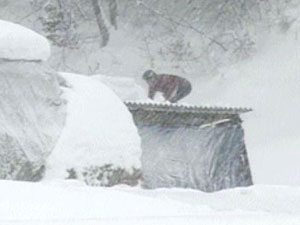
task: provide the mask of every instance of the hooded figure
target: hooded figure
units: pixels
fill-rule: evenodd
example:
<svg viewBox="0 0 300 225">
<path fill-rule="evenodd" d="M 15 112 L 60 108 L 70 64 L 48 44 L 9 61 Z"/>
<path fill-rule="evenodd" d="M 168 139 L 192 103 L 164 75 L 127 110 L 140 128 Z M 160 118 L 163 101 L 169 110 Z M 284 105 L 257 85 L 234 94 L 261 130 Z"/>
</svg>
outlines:
<svg viewBox="0 0 300 225">
<path fill-rule="evenodd" d="M 151 70 L 147 70 L 143 75 L 143 79 L 146 81 L 149 86 L 148 97 L 153 100 L 156 93 L 157 92 L 162 92 L 164 99 L 172 103 L 175 103 L 186 96 L 191 92 L 191 83 L 187 80 L 183 78 L 174 75 L 164 74 L 157 74 L 153 71 Z"/>
</svg>

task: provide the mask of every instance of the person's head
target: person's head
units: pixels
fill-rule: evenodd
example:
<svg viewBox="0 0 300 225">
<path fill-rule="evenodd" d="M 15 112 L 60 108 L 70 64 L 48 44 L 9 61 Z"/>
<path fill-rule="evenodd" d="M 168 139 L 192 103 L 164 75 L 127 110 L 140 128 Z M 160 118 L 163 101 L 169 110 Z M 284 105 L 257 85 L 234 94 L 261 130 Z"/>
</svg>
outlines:
<svg viewBox="0 0 300 225">
<path fill-rule="evenodd" d="M 152 70 L 148 70 L 146 71 L 145 71 L 143 75 L 143 79 L 147 82 L 151 81 L 156 75 L 156 73 Z"/>
</svg>

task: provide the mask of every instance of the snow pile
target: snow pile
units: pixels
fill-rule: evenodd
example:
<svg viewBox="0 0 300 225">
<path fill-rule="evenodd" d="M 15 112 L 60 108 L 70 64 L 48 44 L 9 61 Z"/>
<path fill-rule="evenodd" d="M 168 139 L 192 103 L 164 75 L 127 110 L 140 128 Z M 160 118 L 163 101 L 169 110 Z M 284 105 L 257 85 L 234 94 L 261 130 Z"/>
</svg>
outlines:
<svg viewBox="0 0 300 225">
<path fill-rule="evenodd" d="M 198 191 L 174 189 L 165 189 L 150 191 L 133 188 L 118 187 L 114 188 L 94 188 L 81 185 L 73 182 L 53 183 L 31 183 L 0 181 L 0 192 L 0 221 L 1 225 L 15 225 L 19 224 L 26 225 L 38 224 L 51 225 L 94 225 L 98 224 L 109 225 L 164 225 L 168 224 L 185 225 L 196 225 L 200 224 L 211 225 L 280 225 L 284 224 L 291 225 L 298 225 L 300 212 L 300 192 L 299 188 L 263 186 L 256 186 L 249 188 L 242 188 L 207 194 Z"/>
<path fill-rule="evenodd" d="M 132 117 L 126 106 L 122 102 L 113 91 L 100 82 L 88 77 L 79 75 L 63 73 L 61 74 L 66 80 L 68 87 L 64 89 L 65 97 L 68 102 L 68 113 L 65 127 L 58 143 L 55 149 L 48 160 L 47 173 L 46 178 L 65 178 L 67 175 L 66 170 L 74 168 L 76 171 L 91 166 L 103 166 L 111 164 L 115 167 L 127 169 L 140 168 L 140 156 L 141 152 L 140 145 L 140 139 L 137 133 L 137 129 L 132 121 Z"/>
<path fill-rule="evenodd" d="M 131 101 L 148 98 L 147 97 L 146 92 L 146 89 L 145 89 L 136 83 L 134 78 L 126 77 L 107 76 L 103 75 L 94 75 L 93 78 L 102 82 L 112 89 L 122 100 L 133 100 Z"/>
<path fill-rule="evenodd" d="M 0 59 L 13 60 L 44 61 L 48 59 L 51 53 L 50 49 L 50 45 L 47 40 L 47 39 L 43 37 L 35 32 L 29 29 L 17 24 L 1 20 L 0 21 Z"/>
<path fill-rule="evenodd" d="M 252 107 L 254 111 L 243 116 L 246 139 L 246 143 L 250 160 L 250 165 L 252 170 L 255 183 L 300 185 L 300 166 L 299 162 L 300 156 L 300 134 L 299 130 L 300 118 L 300 106 L 299 102 L 300 90 L 300 63 L 300 43 L 296 36 L 300 27 L 296 27 L 286 35 L 272 34 L 261 43 L 260 52 L 250 60 L 223 71 L 222 76 L 216 77 L 207 82 L 203 80 L 199 82 L 191 99 L 196 102 L 224 105 Z"/>
</svg>

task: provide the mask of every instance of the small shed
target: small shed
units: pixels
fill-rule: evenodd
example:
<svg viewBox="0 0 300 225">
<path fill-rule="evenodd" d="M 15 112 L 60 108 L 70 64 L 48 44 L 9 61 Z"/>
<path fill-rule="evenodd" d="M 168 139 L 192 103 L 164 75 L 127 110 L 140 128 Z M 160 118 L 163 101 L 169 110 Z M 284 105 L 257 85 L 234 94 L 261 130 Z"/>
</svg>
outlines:
<svg viewBox="0 0 300 225">
<path fill-rule="evenodd" d="M 251 109 L 243 108 L 230 108 L 210 107 L 192 106 L 176 104 L 164 104 L 129 102 L 125 102 L 132 115 L 142 140 L 142 162 L 143 184 L 144 188 L 176 187 L 197 189 L 208 192 L 216 191 L 228 188 L 253 185 L 252 178 L 244 138 L 244 131 L 242 127 L 242 121 L 239 114 L 251 111 Z"/>
</svg>

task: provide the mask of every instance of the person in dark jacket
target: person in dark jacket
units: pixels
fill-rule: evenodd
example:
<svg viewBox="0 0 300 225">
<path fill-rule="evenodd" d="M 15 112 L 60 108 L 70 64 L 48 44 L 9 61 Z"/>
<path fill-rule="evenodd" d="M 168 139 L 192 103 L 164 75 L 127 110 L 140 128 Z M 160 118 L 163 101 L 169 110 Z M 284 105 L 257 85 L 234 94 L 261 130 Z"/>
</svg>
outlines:
<svg viewBox="0 0 300 225">
<path fill-rule="evenodd" d="M 148 70 L 143 74 L 143 78 L 147 83 L 149 87 L 148 93 L 148 97 L 153 100 L 156 93 L 157 92 L 162 92 L 164 99 L 172 103 L 175 103 L 181 99 L 185 97 L 190 93 L 192 89 L 191 87 L 191 83 L 187 80 L 181 77 L 175 75 L 163 74 L 157 74 L 152 70 Z"/>
</svg>

